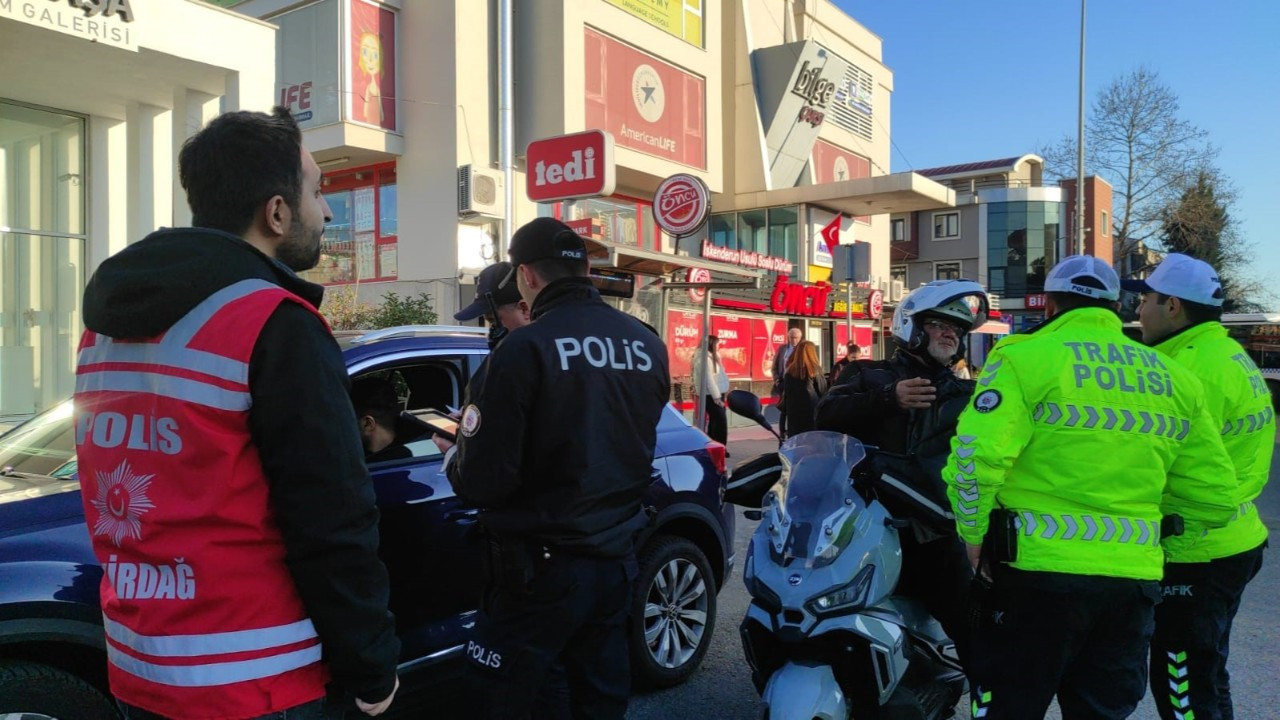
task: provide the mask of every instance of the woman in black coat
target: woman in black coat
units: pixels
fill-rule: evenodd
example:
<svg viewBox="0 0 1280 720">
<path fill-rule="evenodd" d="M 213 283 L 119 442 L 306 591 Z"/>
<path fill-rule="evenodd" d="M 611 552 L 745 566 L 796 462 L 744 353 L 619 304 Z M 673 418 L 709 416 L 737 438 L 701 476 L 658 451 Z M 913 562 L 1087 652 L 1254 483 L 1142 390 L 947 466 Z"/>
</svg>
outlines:
<svg viewBox="0 0 1280 720">
<path fill-rule="evenodd" d="M 815 429 L 815 415 L 818 402 L 826 392 L 828 387 L 827 379 L 819 366 L 816 346 L 811 342 L 806 340 L 797 345 L 788 362 L 783 379 L 782 410 L 786 418 L 786 434 L 790 436 Z"/>
</svg>

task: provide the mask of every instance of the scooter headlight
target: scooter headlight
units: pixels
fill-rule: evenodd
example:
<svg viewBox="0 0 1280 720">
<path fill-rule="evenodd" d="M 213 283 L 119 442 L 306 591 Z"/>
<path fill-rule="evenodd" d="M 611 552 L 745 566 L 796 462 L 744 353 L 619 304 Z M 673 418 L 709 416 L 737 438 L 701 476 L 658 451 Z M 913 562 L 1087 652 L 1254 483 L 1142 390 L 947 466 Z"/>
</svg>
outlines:
<svg viewBox="0 0 1280 720">
<path fill-rule="evenodd" d="M 848 584 L 834 591 L 820 595 L 808 601 L 807 608 L 816 615 L 827 615 L 848 612 L 859 609 L 864 606 L 874 573 L 874 566 L 868 565 L 861 570 Z"/>
</svg>

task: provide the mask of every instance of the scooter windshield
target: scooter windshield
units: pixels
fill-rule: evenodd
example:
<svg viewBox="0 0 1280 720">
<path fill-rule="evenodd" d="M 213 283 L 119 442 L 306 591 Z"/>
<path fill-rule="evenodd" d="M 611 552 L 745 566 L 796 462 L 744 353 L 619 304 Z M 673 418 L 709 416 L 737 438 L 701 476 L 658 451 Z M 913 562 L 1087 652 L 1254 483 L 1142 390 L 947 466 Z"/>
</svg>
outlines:
<svg viewBox="0 0 1280 720">
<path fill-rule="evenodd" d="M 765 497 L 763 507 L 772 528 L 770 536 L 774 551 L 785 567 L 795 560 L 803 560 L 806 568 L 824 567 L 835 559 L 852 538 L 855 520 L 865 507 L 864 500 L 854 491 L 850 476 L 852 469 L 865 458 L 865 449 L 857 439 L 836 432 L 817 431 L 802 433 L 787 440 L 779 450 L 783 465 L 782 476 Z"/>
</svg>

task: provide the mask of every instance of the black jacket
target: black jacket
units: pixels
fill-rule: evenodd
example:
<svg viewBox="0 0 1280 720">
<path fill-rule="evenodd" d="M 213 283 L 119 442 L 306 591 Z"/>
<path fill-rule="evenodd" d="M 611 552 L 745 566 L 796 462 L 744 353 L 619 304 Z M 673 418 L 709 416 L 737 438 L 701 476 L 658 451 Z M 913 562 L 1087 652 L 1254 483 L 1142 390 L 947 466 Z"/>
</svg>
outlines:
<svg viewBox="0 0 1280 720">
<path fill-rule="evenodd" d="M 568 278 L 551 283 L 535 298 L 531 325 L 512 331 L 490 355 L 483 382 L 470 384 L 471 396 L 460 423 L 458 460 L 449 467 L 449 477 L 459 497 L 484 509 L 481 521 L 493 533 L 538 541 L 568 552 L 611 557 L 631 553 L 635 536 L 647 521 L 640 501 L 651 481 L 657 424 L 670 395 L 667 351 L 661 339 L 635 319 L 606 305 L 586 278 Z"/>
<path fill-rule="evenodd" d="M 923 358 L 899 349 L 889 361 L 859 361 L 846 367 L 837 382 L 819 403 L 816 417 L 817 429 L 838 431 L 856 437 L 862 442 L 910 458 L 895 473 L 944 510 L 950 510 L 940 472 L 950 452 L 950 440 L 955 435 L 958 418 L 974 392 L 975 381 L 958 379 L 951 370 L 928 357 Z M 919 377 L 930 379 L 937 391 L 936 401 L 928 409 L 902 409 L 895 399 L 895 386 L 901 380 Z"/>
<path fill-rule="evenodd" d="M 331 333 L 310 311 L 294 303 L 282 303 L 264 325 L 249 361 L 250 431 L 270 485 L 270 499 L 285 543 L 287 564 L 321 640 L 334 682 L 364 701 L 379 702 L 392 691 L 400 646 L 388 608 L 389 586 L 386 568 L 378 557 L 378 513 L 349 393 L 349 381 L 342 355 Z M 115 338 L 151 337 L 165 331 L 200 302 L 219 289 L 245 279 L 262 279 L 276 284 L 318 307 L 324 291 L 233 235 L 197 227 L 161 230 L 104 261 L 86 286 L 83 311 L 88 329 Z"/>
<path fill-rule="evenodd" d="M 815 429 L 815 413 L 820 400 L 828 390 L 827 378 L 822 375 L 806 380 L 790 375 L 783 375 L 783 390 L 781 398 L 781 410 L 786 416 L 786 430 L 789 437 L 797 434 Z"/>
</svg>

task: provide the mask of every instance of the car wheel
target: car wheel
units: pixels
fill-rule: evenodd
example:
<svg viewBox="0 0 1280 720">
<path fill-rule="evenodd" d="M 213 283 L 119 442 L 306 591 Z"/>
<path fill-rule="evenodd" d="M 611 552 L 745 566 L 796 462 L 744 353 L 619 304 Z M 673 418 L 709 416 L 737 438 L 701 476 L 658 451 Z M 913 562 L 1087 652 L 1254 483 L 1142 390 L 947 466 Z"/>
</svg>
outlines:
<svg viewBox="0 0 1280 720">
<path fill-rule="evenodd" d="M 113 703 L 93 686 L 80 678 L 65 671 L 41 664 L 24 662 L 0 662 L 0 720 L 117 720 L 119 716 Z"/>
<path fill-rule="evenodd" d="M 700 664 L 711 642 L 716 616 L 715 580 L 706 557 L 694 543 L 684 538 L 672 536 L 658 536 L 643 548 L 638 557 L 639 573 L 636 583 L 630 627 L 630 649 L 633 676 L 640 684 L 651 687 L 668 687 L 684 682 Z"/>
</svg>

